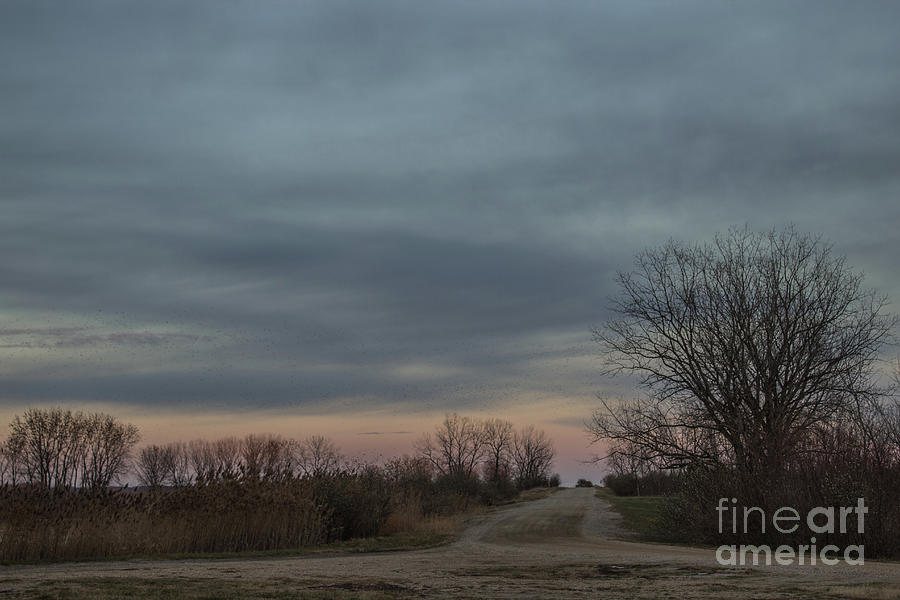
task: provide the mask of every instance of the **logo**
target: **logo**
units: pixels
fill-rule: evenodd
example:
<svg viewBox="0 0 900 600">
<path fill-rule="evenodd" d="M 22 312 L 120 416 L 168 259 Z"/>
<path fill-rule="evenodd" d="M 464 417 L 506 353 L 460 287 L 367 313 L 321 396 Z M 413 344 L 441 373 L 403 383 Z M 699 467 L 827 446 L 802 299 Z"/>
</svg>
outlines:
<svg viewBox="0 0 900 600">
<path fill-rule="evenodd" d="M 856 506 L 826 507 L 815 507 L 808 511 L 802 520 L 800 511 L 793 507 L 783 506 L 774 511 L 770 518 L 762 508 L 742 506 L 739 512 L 737 498 L 720 498 L 716 510 L 718 514 L 718 531 L 720 535 L 735 534 L 767 534 L 767 524 L 772 523 L 768 534 L 795 534 L 803 523 L 809 531 L 809 543 L 795 546 L 783 544 L 773 549 L 770 545 L 721 545 L 716 551 L 716 559 L 719 564 L 728 566 L 759 565 L 762 558 L 765 565 L 771 565 L 773 560 L 778 565 L 835 565 L 842 561 L 850 565 L 864 565 L 864 545 L 847 545 L 842 549 L 832 543 L 818 547 L 816 535 L 841 533 L 845 534 L 855 529 L 857 534 L 863 534 L 865 515 L 869 512 L 863 498 L 858 498 Z"/>
</svg>

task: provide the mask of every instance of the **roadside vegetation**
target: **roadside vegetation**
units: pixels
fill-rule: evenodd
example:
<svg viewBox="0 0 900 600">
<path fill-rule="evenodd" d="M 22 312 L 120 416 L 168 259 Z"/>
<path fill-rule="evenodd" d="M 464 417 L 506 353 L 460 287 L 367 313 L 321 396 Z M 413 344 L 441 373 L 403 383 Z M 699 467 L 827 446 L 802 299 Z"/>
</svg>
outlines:
<svg viewBox="0 0 900 600">
<path fill-rule="evenodd" d="M 667 498 L 663 496 L 617 496 L 609 487 L 599 487 L 595 489 L 597 496 L 609 502 L 613 510 L 621 515 L 623 519 L 622 524 L 624 528 L 633 533 L 640 539 L 646 541 L 671 541 L 671 536 L 667 534 L 663 526 L 663 516 Z"/>
<path fill-rule="evenodd" d="M 169 580 L 114 577 L 96 577 L 45 582 L 33 588 L 31 597 L 61 600 L 80 600 L 84 598 L 96 600 L 118 600 L 122 598 L 137 597 L 149 600 L 170 600 L 174 598 L 193 600 L 206 600 L 213 598 L 220 600 L 352 600 L 383 600 L 407 596 L 414 591 L 388 581 L 374 580 L 352 585 L 338 585 L 318 584 L 301 579 L 285 578 L 266 580 L 246 580 L 226 578 L 180 578 Z M 307 589 L 308 585 L 316 585 L 319 589 Z"/>
<path fill-rule="evenodd" d="M 511 501 L 522 491 L 538 486 L 558 485 L 558 477 L 550 474 L 554 452 L 547 435 L 529 426 L 517 430 L 508 422 L 495 419 L 483 421 L 452 414 L 416 444 L 418 453 L 372 464 L 347 459 L 331 441 L 319 435 L 297 441 L 267 434 L 136 447 L 139 439 L 137 428 L 106 414 L 85 415 L 59 409 L 34 409 L 15 419 L 0 456 L 0 561 L 11 562 L 157 556 L 213 556 L 233 553 L 304 552 L 317 550 L 368 551 L 436 545 L 459 532 L 464 516 L 483 507 Z M 109 485 L 127 477 L 140 483 L 135 487 Z"/>
</svg>

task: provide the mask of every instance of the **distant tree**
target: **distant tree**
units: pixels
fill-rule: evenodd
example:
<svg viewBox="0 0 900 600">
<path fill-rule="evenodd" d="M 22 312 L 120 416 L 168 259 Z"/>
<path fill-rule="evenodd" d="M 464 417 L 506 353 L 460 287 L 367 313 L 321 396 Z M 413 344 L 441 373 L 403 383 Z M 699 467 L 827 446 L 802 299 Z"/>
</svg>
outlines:
<svg viewBox="0 0 900 600">
<path fill-rule="evenodd" d="M 300 469 L 306 476 L 322 476 L 337 471 L 343 458 L 337 446 L 329 439 L 320 435 L 314 435 L 307 438 L 300 443 L 297 456 Z"/>
<path fill-rule="evenodd" d="M 534 426 L 529 425 L 514 433 L 512 447 L 512 458 L 515 469 L 516 483 L 522 489 L 543 485 L 547 483 L 555 454 L 552 442 L 543 430 L 535 430 Z"/>
<path fill-rule="evenodd" d="M 295 469 L 297 449 L 294 442 L 275 435 L 260 435 L 252 434 L 247 436 L 242 440 L 241 451 L 241 468 L 243 476 L 255 479 L 276 479 L 292 473 Z"/>
<path fill-rule="evenodd" d="M 109 485 L 128 470 L 132 450 L 141 437 L 136 427 L 103 413 L 86 414 L 57 409 L 30 409 L 20 416 L 16 416 L 10 426 L 11 431 L 4 453 L 10 463 L 8 468 L 11 480 L 37 484 L 47 487 L 78 487 L 101 488 Z"/>
<path fill-rule="evenodd" d="M 140 439 L 139 431 L 134 425 L 123 423 L 111 415 L 95 413 L 88 418 L 85 424 L 86 429 L 84 443 L 86 448 L 83 461 L 83 486 L 93 488 L 105 488 L 129 470 L 132 450 Z"/>
<path fill-rule="evenodd" d="M 154 444 L 141 448 L 135 462 L 135 473 L 138 481 L 141 485 L 156 488 L 167 484 L 170 479 L 172 446 L 163 446 Z"/>
<path fill-rule="evenodd" d="M 736 229 L 706 245 L 670 244 L 638 254 L 634 271 L 617 276 L 621 294 L 612 307 L 618 316 L 594 333 L 609 359 L 609 371 L 640 375 L 647 397 L 622 403 L 605 403 L 594 415 L 589 427 L 596 440 L 605 440 L 621 453 L 630 447 L 662 467 L 732 464 L 744 472 L 779 472 L 813 428 L 824 421 L 848 418 L 882 394 L 875 384 L 873 364 L 896 319 L 884 314 L 886 299 L 862 287 L 862 276 L 849 270 L 843 258 L 834 256 L 829 245 L 791 229 L 761 234 Z"/>
<path fill-rule="evenodd" d="M 23 455 L 24 449 L 24 438 L 15 436 L 11 436 L 0 445 L 0 458 L 3 464 L 0 473 L 4 479 L 0 484 L 7 483 L 14 485 L 28 481 L 26 462 Z"/>
<path fill-rule="evenodd" d="M 169 484 L 175 487 L 184 487 L 191 484 L 194 480 L 194 474 L 191 467 L 191 461 L 189 445 L 181 441 L 169 443 L 166 447 L 167 450 L 166 455 L 169 461 L 167 465 L 167 480 Z"/>
<path fill-rule="evenodd" d="M 216 467 L 216 472 L 219 479 L 236 479 L 240 474 L 242 447 L 241 441 L 234 437 L 227 437 L 215 440 L 212 445 L 212 451 Z"/>
<path fill-rule="evenodd" d="M 206 481 L 212 481 L 217 478 L 216 469 L 216 461 L 214 452 L 211 442 L 206 440 L 196 439 L 187 443 L 185 447 L 190 467 L 193 472 L 195 480 L 199 482 Z"/>
<path fill-rule="evenodd" d="M 7 440 L 3 440 L 0 444 L 0 486 L 7 484 L 15 485 L 17 482 L 14 477 L 14 466 L 16 462 L 9 449 Z"/>
<path fill-rule="evenodd" d="M 642 495 L 642 479 L 648 475 L 653 468 L 654 462 L 648 452 L 643 448 L 627 441 L 621 441 L 611 449 L 605 461 L 613 476 L 630 478 L 635 488 L 633 494 L 638 496 Z"/>
<path fill-rule="evenodd" d="M 425 487 L 432 481 L 433 469 L 431 463 L 425 458 L 421 456 L 412 456 L 404 455 L 402 456 L 393 458 L 387 461 L 383 468 L 385 474 L 391 482 L 403 485 L 410 485 L 414 484 L 421 488 Z"/>
<path fill-rule="evenodd" d="M 484 455 L 485 449 L 484 429 L 480 423 L 470 418 L 455 413 L 446 415 L 442 423 L 436 427 L 433 434 L 426 434 L 416 442 L 415 446 L 420 455 L 427 459 L 440 475 L 470 478 L 476 477 L 476 469 Z"/>
<path fill-rule="evenodd" d="M 197 481 L 216 481 L 226 479 L 237 479 L 241 473 L 241 464 L 242 446 L 241 441 L 234 437 L 226 437 L 213 440 L 194 440 L 188 443 L 186 449 L 188 460 Z"/>
<path fill-rule="evenodd" d="M 81 417 L 60 409 L 30 409 L 20 416 L 16 416 L 10 425 L 11 431 L 8 443 L 20 462 L 25 481 L 39 484 L 46 487 L 75 485 L 75 474 L 68 457 L 70 453 L 69 448 L 76 444 L 70 444 L 70 437 L 75 428 L 73 422 Z"/>
<path fill-rule="evenodd" d="M 483 432 L 484 460 L 483 467 L 484 476 L 487 481 L 499 481 L 508 479 L 511 475 L 510 463 L 514 430 L 511 422 L 495 418 L 484 421 L 482 426 Z"/>
<path fill-rule="evenodd" d="M 900 460 L 900 360 L 898 358 L 893 375 L 894 382 L 893 391 L 893 402 L 888 404 L 884 410 L 887 433 L 889 439 L 896 457 Z"/>
</svg>

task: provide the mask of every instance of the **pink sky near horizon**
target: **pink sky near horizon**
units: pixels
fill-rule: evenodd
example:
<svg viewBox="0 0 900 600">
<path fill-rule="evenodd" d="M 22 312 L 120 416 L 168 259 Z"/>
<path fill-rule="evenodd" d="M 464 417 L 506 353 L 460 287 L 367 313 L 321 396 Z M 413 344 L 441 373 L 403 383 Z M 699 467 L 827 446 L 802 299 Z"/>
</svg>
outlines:
<svg viewBox="0 0 900 600">
<path fill-rule="evenodd" d="M 149 413 L 144 409 L 103 406 L 67 406 L 66 409 L 105 412 L 136 425 L 141 433 L 141 445 L 245 435 L 255 433 L 271 433 L 289 438 L 302 439 L 312 435 L 323 435 L 333 440 L 346 458 L 357 458 L 367 461 L 379 462 L 392 457 L 415 453 L 414 442 L 425 433 L 433 430 L 444 417 L 442 412 L 401 415 L 375 411 L 354 417 L 345 414 L 325 415 L 291 414 L 285 411 L 263 411 L 248 413 L 181 413 L 173 411 Z M 580 477 L 599 482 L 605 472 L 603 466 L 589 460 L 600 451 L 598 445 L 591 446 L 589 435 L 576 419 L 589 419 L 590 410 L 579 416 L 574 410 L 568 415 L 539 406 L 500 415 L 496 412 L 460 411 L 464 415 L 479 418 L 499 417 L 509 420 L 517 427 L 532 425 L 545 431 L 553 441 L 556 452 L 553 470 L 560 474 L 563 485 L 573 485 Z M 7 424 L 28 407 L 0 410 L 0 422 Z"/>
</svg>

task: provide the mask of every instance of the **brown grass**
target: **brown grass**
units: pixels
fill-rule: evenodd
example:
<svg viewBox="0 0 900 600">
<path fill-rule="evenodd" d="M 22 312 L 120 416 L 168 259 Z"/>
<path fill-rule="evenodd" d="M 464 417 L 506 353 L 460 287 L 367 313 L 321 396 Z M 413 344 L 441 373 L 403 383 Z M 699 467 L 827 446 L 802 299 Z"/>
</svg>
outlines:
<svg viewBox="0 0 900 600">
<path fill-rule="evenodd" d="M 296 579 L 272 579 L 262 580 L 177 578 L 165 580 L 137 578 L 95 577 L 42 583 L 29 588 L 18 590 L 12 598 L 32 598 L 66 600 L 79 600 L 85 598 L 108 600 L 135 597 L 151 600 L 168 600 L 174 598 L 190 600 L 211 599 L 229 600 L 258 599 L 291 600 L 342 600 L 347 599 L 380 600 L 408 596 L 406 588 L 392 582 L 380 580 L 364 581 L 348 584 L 332 584 Z"/>
<path fill-rule="evenodd" d="M 872 584 L 855 585 L 833 586 L 818 588 L 815 589 L 820 592 L 825 596 L 850 599 L 875 600 L 900 600 L 900 586 L 896 585 L 871 583 Z"/>
<path fill-rule="evenodd" d="M 141 493 L 52 490 L 30 487 L 3 488 L 0 492 L 0 514 L 4 515 L 0 531 L 0 561 L 11 562 L 120 557 L 177 553 L 253 551 L 307 546 L 327 542 L 334 538 L 328 508 L 318 503 L 300 481 L 273 483 L 225 482 L 176 490 Z"/>
<path fill-rule="evenodd" d="M 436 546 L 452 539 L 462 530 L 464 519 L 483 506 L 456 493 L 438 492 L 425 497 L 431 510 L 423 508 L 423 493 L 400 486 L 391 486 L 369 473 L 360 478 L 345 474 L 331 479 L 290 478 L 278 481 L 230 480 L 146 492 L 49 490 L 35 486 L 0 487 L 0 562 L 6 563 L 178 556 L 225 556 L 240 553 L 303 553 L 316 549 L 341 552 L 370 551 Z M 525 497 L 540 497 L 548 492 L 525 492 Z"/>
</svg>

